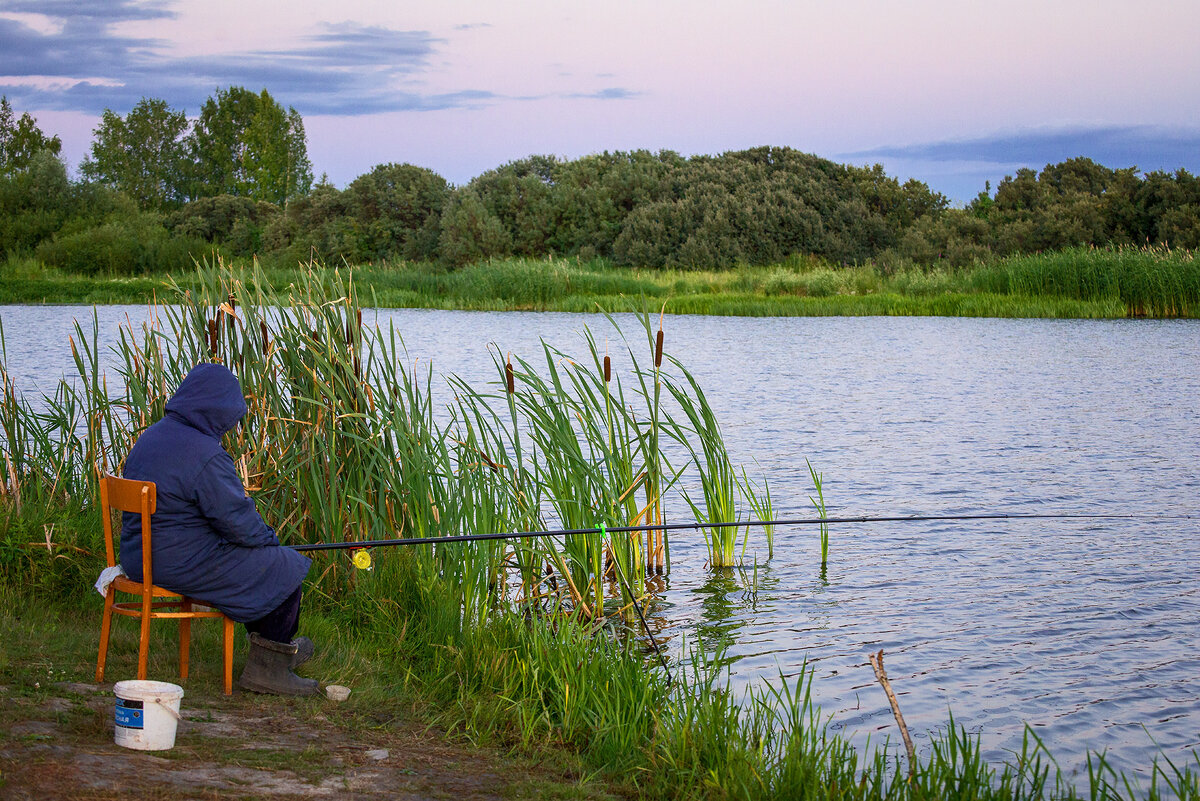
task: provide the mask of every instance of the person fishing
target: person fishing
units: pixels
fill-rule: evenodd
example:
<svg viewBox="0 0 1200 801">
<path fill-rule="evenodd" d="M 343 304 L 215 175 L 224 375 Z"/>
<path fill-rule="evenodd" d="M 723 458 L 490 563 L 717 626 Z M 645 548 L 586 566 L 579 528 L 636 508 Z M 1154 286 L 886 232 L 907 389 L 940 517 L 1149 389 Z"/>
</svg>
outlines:
<svg viewBox="0 0 1200 801">
<path fill-rule="evenodd" d="M 250 651 L 237 685 L 255 692 L 305 696 L 318 692 L 318 681 L 296 675 L 292 670 L 313 656 L 314 646 L 308 637 L 297 637 L 302 583 L 312 561 L 292 548 L 281 546 L 274 530 L 264 522 L 238 476 L 233 459 L 222 446 L 221 437 L 235 427 L 248 412 L 238 379 L 226 366 L 205 362 L 192 368 L 167 403 L 165 415 L 141 434 L 125 459 L 123 477 L 156 483 L 157 507 L 151 521 L 154 583 L 219 609 L 236 622 L 243 623 L 249 634 Z M 124 512 L 121 533 L 121 566 L 132 579 L 142 580 L 140 517 Z"/>
</svg>

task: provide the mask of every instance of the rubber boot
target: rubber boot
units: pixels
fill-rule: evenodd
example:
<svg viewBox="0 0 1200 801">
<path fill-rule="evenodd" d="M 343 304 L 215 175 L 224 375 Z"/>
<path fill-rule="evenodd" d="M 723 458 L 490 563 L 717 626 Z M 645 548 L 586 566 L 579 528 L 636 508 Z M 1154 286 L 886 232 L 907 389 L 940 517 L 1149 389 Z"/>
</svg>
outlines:
<svg viewBox="0 0 1200 801">
<path fill-rule="evenodd" d="M 291 657 L 290 668 L 294 669 L 311 659 L 315 652 L 315 647 L 312 641 L 307 637 L 301 636 L 292 640 L 291 644 L 297 647 L 296 653 Z"/>
<path fill-rule="evenodd" d="M 238 681 L 239 687 L 256 692 L 285 695 L 312 695 L 319 691 L 317 680 L 300 677 L 291 672 L 291 663 L 299 651 L 296 642 L 280 643 L 266 639 L 252 632 L 249 636 L 250 649 L 246 664 Z"/>
</svg>

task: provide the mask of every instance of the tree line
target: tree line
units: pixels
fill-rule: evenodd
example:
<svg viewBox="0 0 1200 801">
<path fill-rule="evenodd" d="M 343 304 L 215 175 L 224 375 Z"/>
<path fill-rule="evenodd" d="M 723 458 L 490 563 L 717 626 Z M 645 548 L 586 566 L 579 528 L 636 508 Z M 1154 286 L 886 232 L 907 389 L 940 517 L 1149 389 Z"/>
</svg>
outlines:
<svg viewBox="0 0 1200 801">
<path fill-rule="evenodd" d="M 844 165 L 785 147 L 763 147 L 711 156 L 684 157 L 671 151 L 608 152 L 572 159 L 533 155 L 486 172 L 457 187 L 430 170 L 409 164 L 381 164 L 340 190 L 324 179 L 314 183 L 301 114 L 284 108 L 268 94 L 230 86 L 207 100 L 194 121 L 162 100 L 143 99 L 126 115 L 104 112 L 77 180 L 68 179 L 58 138 L 45 135 L 28 113 L 19 116 L 0 98 L 0 251 L 72 272 L 121 274 L 178 269 L 211 252 L 284 264 L 315 258 L 330 263 L 430 262 L 450 268 L 489 258 L 559 256 L 606 259 L 618 265 L 655 268 L 719 268 L 780 262 L 794 256 L 815 257 L 837 264 L 875 263 L 887 270 L 909 265 L 960 266 L 1001 256 L 1079 246 L 1164 244 L 1187 249 L 1200 247 L 1200 181 L 1186 171 L 1139 173 L 1135 167 L 1111 169 L 1081 156 L 1037 170 L 1021 169 L 959 209 L 919 180 L 897 181 L 881 168 Z"/>
</svg>

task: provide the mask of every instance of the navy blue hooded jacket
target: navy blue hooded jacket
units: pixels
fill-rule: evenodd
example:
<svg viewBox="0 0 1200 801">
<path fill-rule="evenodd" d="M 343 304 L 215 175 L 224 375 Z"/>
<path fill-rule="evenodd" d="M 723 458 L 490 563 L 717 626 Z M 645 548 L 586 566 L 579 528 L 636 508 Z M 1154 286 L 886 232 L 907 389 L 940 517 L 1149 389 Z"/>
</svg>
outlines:
<svg viewBox="0 0 1200 801">
<path fill-rule="evenodd" d="M 224 366 L 204 362 L 191 369 L 166 406 L 166 415 L 143 432 L 126 458 L 123 477 L 149 481 L 156 483 L 157 505 L 151 520 L 153 581 L 157 585 L 211 604 L 239 622 L 255 621 L 274 610 L 299 587 L 310 566 L 310 560 L 294 550 L 280 546 L 273 529 L 266 525 L 247 495 L 230 456 L 219 441 L 248 412 L 237 378 Z M 140 515 L 124 514 L 121 536 L 121 564 L 132 579 L 142 580 Z"/>
</svg>

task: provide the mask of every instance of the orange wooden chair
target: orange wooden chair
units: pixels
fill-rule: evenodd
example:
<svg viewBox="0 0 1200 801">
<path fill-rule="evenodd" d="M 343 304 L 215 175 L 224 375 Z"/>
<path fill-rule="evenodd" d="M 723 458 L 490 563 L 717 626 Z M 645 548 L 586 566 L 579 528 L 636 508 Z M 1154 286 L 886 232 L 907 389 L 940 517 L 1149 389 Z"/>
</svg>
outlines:
<svg viewBox="0 0 1200 801">
<path fill-rule="evenodd" d="M 221 612 L 207 607 L 196 609 L 197 602 L 176 592 L 153 585 L 151 557 L 151 516 L 156 510 L 156 485 L 152 482 L 130 480 L 103 474 L 100 480 L 100 501 L 104 527 L 107 562 L 109 567 L 116 566 L 112 521 L 113 511 L 140 513 L 141 521 L 143 582 L 136 582 L 124 576 L 117 577 L 108 587 L 105 600 L 95 681 L 103 681 L 113 613 L 140 619 L 141 625 L 137 679 L 146 680 L 150 623 L 152 619 L 179 619 L 179 646 L 180 678 L 188 678 L 188 669 L 191 619 L 218 618 L 223 621 L 224 691 L 226 695 L 232 694 L 234 622 Z M 115 602 L 117 591 L 140 596 L 139 601 Z"/>
</svg>

